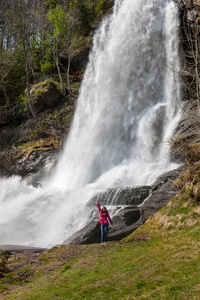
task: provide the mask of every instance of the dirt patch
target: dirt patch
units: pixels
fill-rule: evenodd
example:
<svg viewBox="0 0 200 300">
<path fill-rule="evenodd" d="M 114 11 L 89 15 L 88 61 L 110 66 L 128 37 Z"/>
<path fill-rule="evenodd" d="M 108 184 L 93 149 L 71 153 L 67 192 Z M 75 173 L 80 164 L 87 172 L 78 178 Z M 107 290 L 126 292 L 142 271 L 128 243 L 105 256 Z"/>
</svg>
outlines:
<svg viewBox="0 0 200 300">
<path fill-rule="evenodd" d="M 87 269 L 91 268 L 91 263 L 92 263 L 95 261 L 91 258 L 87 258 L 89 259 L 81 260 L 77 262 L 72 265 L 71 266 L 72 270 L 73 269 L 80 267 L 85 267 L 83 268 Z"/>
</svg>

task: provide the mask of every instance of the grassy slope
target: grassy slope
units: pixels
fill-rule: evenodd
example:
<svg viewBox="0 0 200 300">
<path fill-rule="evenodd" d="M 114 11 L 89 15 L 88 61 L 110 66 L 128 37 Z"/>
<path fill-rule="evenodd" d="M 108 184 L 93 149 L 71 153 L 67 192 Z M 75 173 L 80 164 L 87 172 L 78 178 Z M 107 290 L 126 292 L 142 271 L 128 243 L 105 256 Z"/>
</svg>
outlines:
<svg viewBox="0 0 200 300">
<path fill-rule="evenodd" d="M 63 266 L 53 271 L 47 275 L 43 275 L 43 266 L 38 271 L 32 283 L 19 286 L 17 290 L 4 298 L 7 299 L 113 299 L 200 299 L 200 251 L 199 249 L 200 225 L 196 224 L 195 226 L 171 232 L 160 230 L 158 234 L 152 235 L 151 239 L 137 243 L 129 241 L 128 243 L 112 243 L 105 246 L 98 245 L 82 246 L 78 247 L 86 249 L 86 254 L 79 255 Z M 142 229 L 140 229 L 140 236 L 142 233 Z M 53 250 L 59 252 L 61 249 Z M 48 259 L 51 261 L 51 254 Z"/>
</svg>

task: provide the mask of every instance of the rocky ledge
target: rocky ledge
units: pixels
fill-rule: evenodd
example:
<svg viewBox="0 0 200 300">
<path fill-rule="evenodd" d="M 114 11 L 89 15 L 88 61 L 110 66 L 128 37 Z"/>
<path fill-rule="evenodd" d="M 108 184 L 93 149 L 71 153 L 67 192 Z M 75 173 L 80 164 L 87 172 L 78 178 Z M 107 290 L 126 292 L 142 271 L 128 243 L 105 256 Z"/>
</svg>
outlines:
<svg viewBox="0 0 200 300">
<path fill-rule="evenodd" d="M 145 223 L 146 220 L 169 202 L 171 198 L 175 196 L 177 192 L 173 187 L 173 182 L 179 175 L 183 168 L 181 167 L 166 173 L 159 177 L 152 186 L 130 187 L 125 188 L 111 189 L 91 200 L 90 205 L 100 198 L 100 204 L 109 206 L 114 224 L 115 225 L 109 228 L 108 237 L 109 241 L 120 240 Z M 100 242 L 100 227 L 98 221 L 98 213 L 96 208 L 94 207 L 94 211 L 96 209 L 96 212 L 91 221 L 87 226 L 77 232 L 66 240 L 65 240 L 63 244 L 72 244 L 76 245 L 81 244 L 87 244 Z"/>
</svg>

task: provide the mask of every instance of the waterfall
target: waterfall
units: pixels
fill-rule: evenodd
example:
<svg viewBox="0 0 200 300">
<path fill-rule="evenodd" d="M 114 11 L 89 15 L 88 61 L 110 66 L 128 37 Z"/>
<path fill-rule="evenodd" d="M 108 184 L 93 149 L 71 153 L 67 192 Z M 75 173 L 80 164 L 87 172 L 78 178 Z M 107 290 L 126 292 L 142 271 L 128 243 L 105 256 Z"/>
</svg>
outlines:
<svg viewBox="0 0 200 300">
<path fill-rule="evenodd" d="M 43 179 L 41 186 L 37 188 L 28 185 L 18 177 L 1 179 L 0 202 L 0 244 L 15 244 L 39 246 L 50 246 L 63 241 L 80 228 L 87 224 L 91 209 L 86 205 L 92 197 L 108 188 L 144 185 L 149 185 L 162 173 L 178 166 L 169 161 L 169 140 L 172 135 L 179 118 L 179 109 L 181 96 L 178 74 L 180 66 L 178 51 L 179 46 L 178 31 L 178 13 L 175 3 L 171 0 L 116 0 L 112 15 L 105 18 L 94 36 L 93 46 L 82 84 L 74 119 L 63 152 L 55 169 L 50 178 Z"/>
</svg>

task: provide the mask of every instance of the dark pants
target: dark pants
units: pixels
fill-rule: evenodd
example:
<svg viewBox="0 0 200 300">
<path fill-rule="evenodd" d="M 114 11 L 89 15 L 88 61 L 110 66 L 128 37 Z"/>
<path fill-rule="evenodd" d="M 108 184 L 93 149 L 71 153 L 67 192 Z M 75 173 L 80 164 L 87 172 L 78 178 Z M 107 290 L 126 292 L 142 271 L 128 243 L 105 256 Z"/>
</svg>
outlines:
<svg viewBox="0 0 200 300">
<path fill-rule="evenodd" d="M 101 241 L 104 242 L 102 243 L 107 242 L 107 235 L 108 229 L 108 225 L 101 225 Z"/>
</svg>

